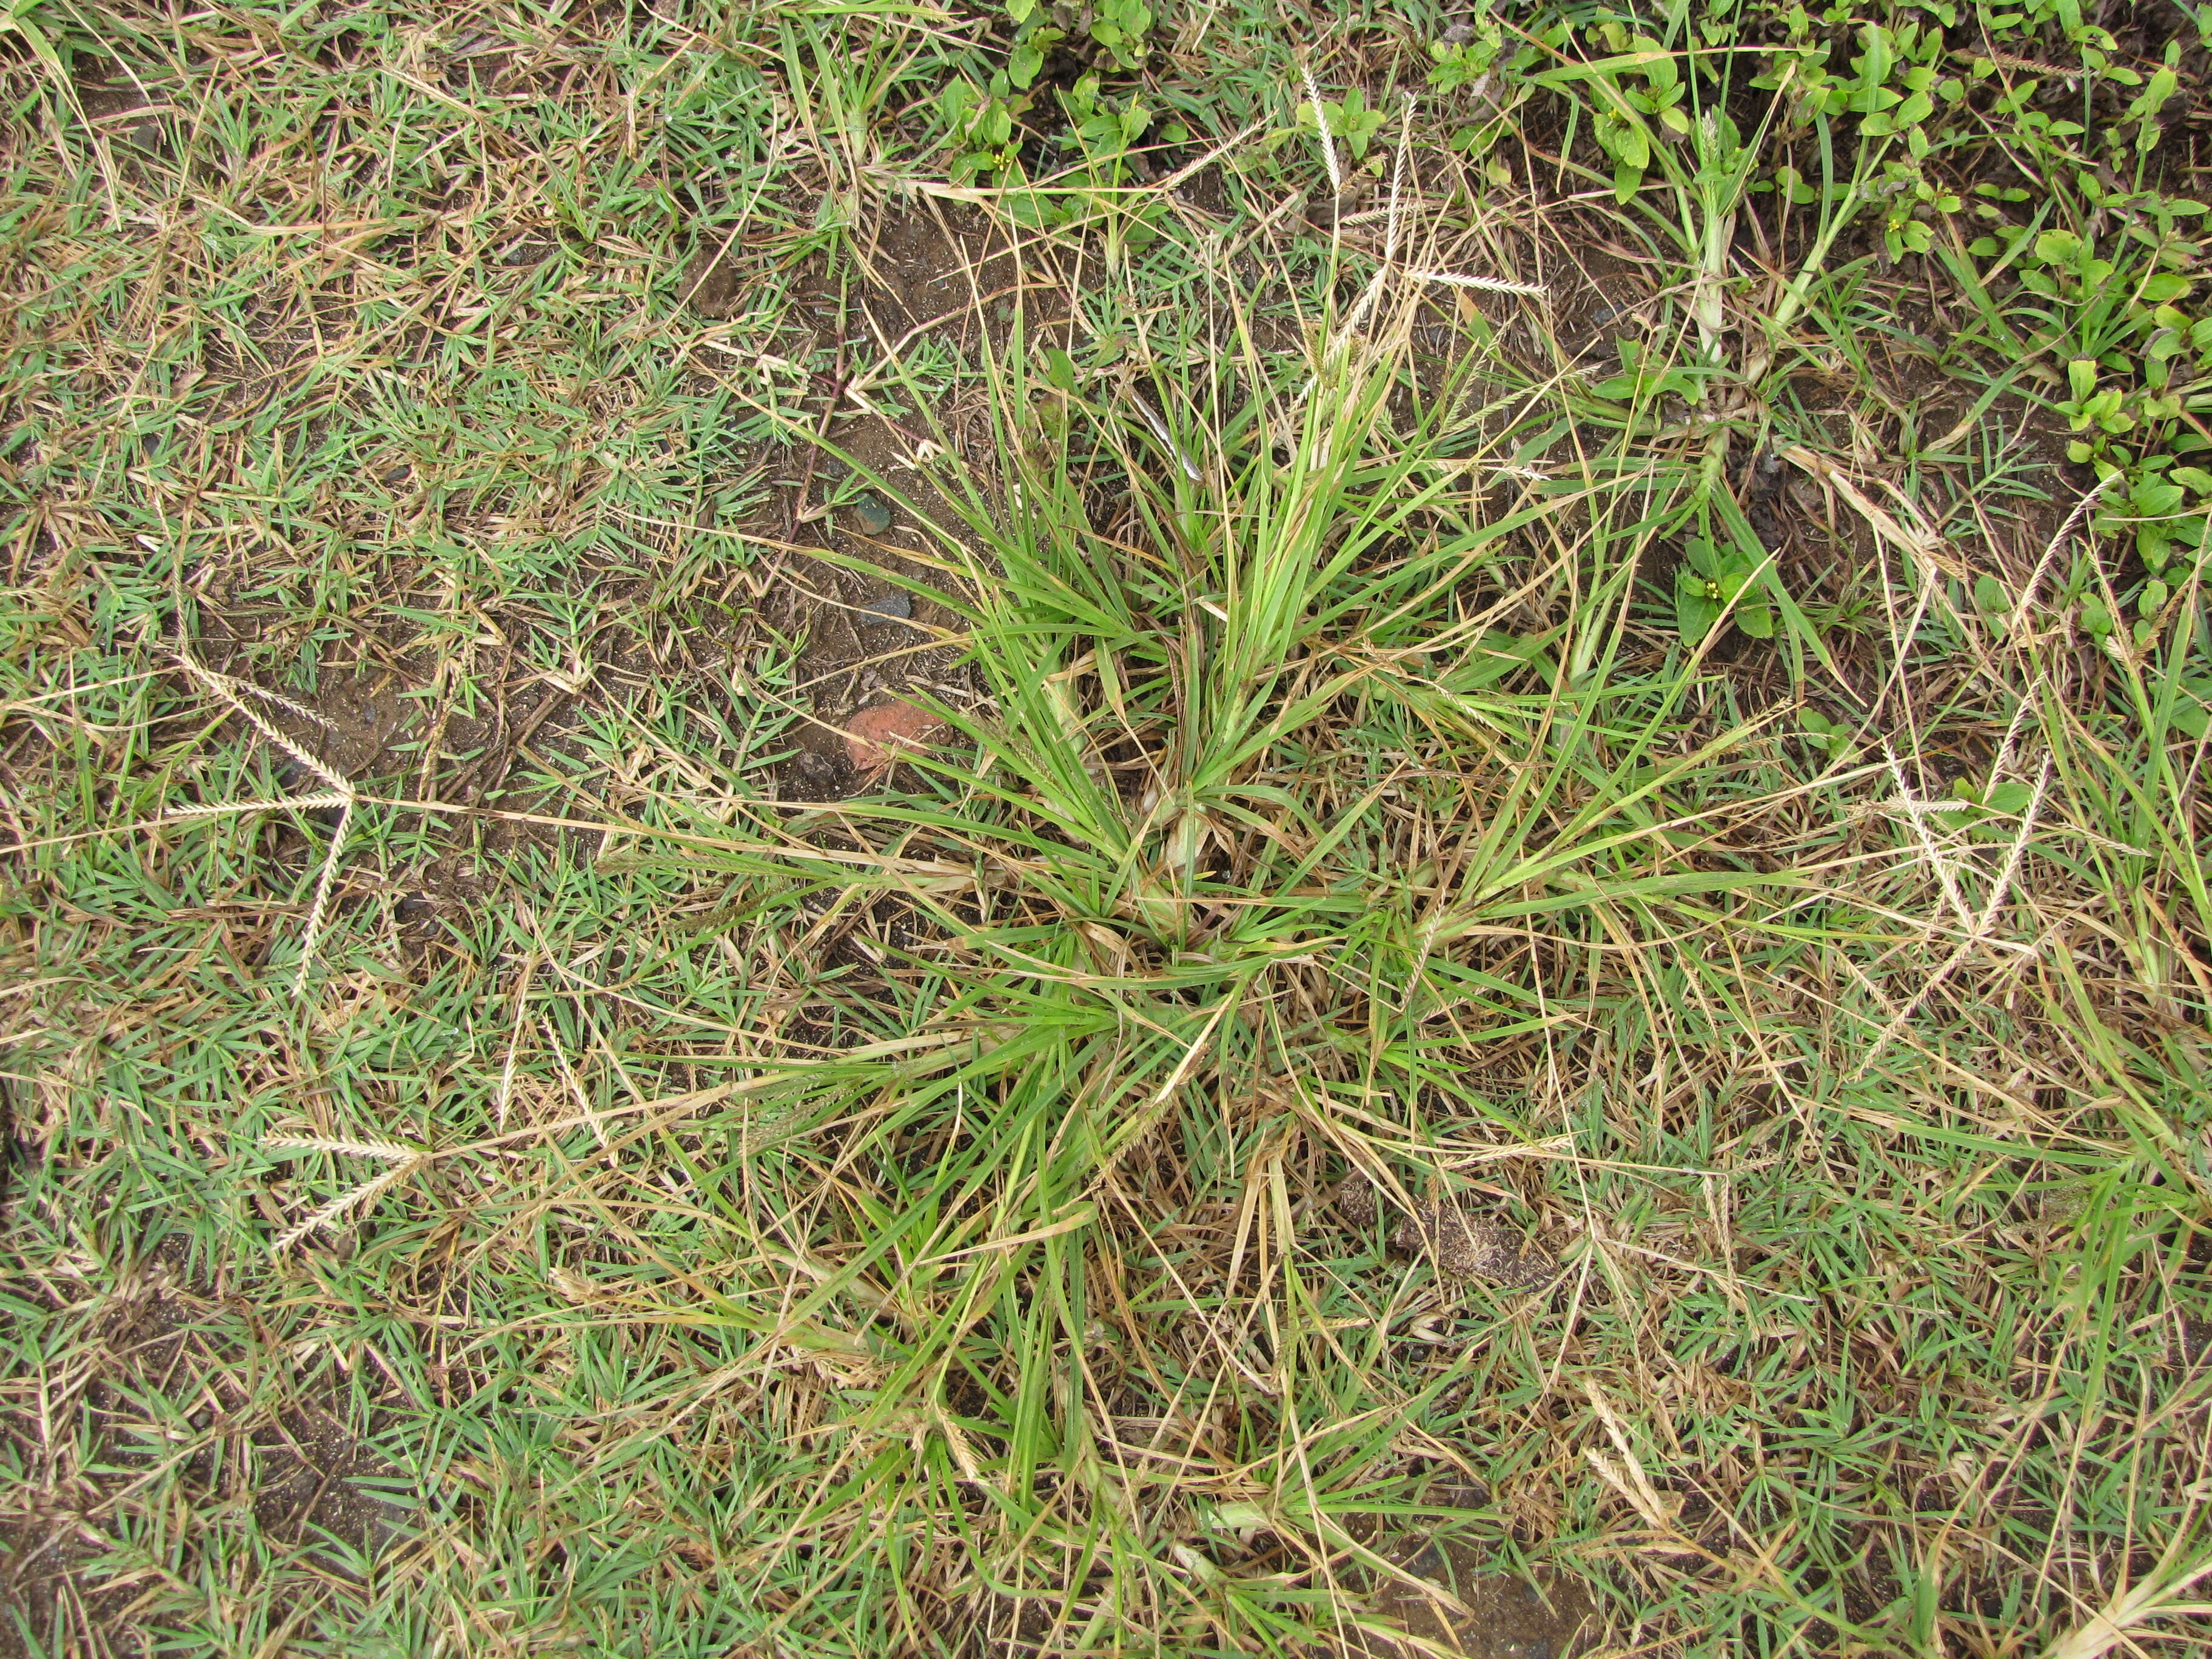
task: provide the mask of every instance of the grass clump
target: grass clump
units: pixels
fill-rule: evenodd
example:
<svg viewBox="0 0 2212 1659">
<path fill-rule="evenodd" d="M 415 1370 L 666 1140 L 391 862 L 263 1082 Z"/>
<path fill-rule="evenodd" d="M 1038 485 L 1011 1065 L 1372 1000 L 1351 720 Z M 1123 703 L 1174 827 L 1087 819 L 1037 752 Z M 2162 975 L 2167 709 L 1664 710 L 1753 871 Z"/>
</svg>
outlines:
<svg viewBox="0 0 2212 1659">
<path fill-rule="evenodd" d="M 45 139 L 9 159 L 4 634 L 9 1297 L 1 1525 L 20 1650 L 850 1654 L 1486 1652 L 1505 1582 L 1542 1585 L 1557 1652 L 2079 1654 L 2201 1638 L 2206 1571 L 2202 594 L 2190 521 L 2188 249 L 2109 192 L 2186 199 L 2150 128 L 2184 91 L 2191 38 L 2129 88 L 2117 38 L 2054 9 L 1964 34 L 1914 6 L 1856 21 L 1498 9 L 1296 32 L 1241 10 L 638 16 L 593 33 L 560 13 L 49 18 L 9 83 Z M 2066 49 L 2098 125 L 2063 132 L 2001 82 Z M 847 739 L 894 704 L 925 741 L 856 773 Z"/>
</svg>

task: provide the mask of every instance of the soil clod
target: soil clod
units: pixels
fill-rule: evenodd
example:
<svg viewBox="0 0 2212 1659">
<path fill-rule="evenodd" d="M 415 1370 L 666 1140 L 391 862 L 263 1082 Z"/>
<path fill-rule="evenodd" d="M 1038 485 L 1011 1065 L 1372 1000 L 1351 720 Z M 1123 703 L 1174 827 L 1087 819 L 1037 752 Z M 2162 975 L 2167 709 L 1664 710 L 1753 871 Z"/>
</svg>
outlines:
<svg viewBox="0 0 2212 1659">
<path fill-rule="evenodd" d="M 854 771 L 867 774 L 882 770 L 905 752 L 917 751 L 927 746 L 928 738 L 943 726 L 941 720 L 933 712 L 914 702 L 901 700 L 872 706 L 854 715 L 848 725 L 848 755 Z"/>
<path fill-rule="evenodd" d="M 1550 1285 L 1560 1269 L 1555 1258 L 1515 1228 L 1477 1220 L 1455 1202 L 1425 1204 L 1400 1224 L 1392 1241 L 1400 1249 L 1430 1254 L 1442 1276 L 1453 1279 L 1483 1279 L 1513 1288 L 1536 1290 Z"/>
<path fill-rule="evenodd" d="M 851 526 L 863 535 L 878 537 L 887 532 L 894 520 L 890 507 L 874 495 L 863 494 L 848 505 Z"/>
</svg>

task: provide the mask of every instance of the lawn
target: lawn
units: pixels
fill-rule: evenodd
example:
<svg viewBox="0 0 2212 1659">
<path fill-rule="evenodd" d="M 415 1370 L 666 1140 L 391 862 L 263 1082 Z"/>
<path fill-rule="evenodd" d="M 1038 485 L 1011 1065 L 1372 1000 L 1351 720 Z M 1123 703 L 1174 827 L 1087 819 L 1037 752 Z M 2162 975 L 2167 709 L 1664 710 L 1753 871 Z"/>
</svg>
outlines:
<svg viewBox="0 0 2212 1659">
<path fill-rule="evenodd" d="M 0 1655 L 1469 1656 L 2100 1659 L 2212 1642 L 2212 896 L 2206 880 L 2212 313 L 2200 304 L 2212 145 L 2212 10 L 2058 0 L 1305 5 L 1232 0 L 228 6 L 0 1 Z"/>
</svg>

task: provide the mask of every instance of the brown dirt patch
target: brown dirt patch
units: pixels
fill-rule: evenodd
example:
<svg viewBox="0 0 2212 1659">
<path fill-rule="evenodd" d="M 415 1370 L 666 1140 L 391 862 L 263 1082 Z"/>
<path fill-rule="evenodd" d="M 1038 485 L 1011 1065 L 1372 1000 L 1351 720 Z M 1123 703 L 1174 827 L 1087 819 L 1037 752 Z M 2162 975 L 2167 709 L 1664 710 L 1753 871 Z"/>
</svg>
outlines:
<svg viewBox="0 0 2212 1659">
<path fill-rule="evenodd" d="M 1481 1551 L 1452 1539 L 1440 1539 L 1409 1547 L 1398 1558 L 1403 1569 L 1445 1589 L 1461 1603 L 1462 1611 L 1440 1603 L 1413 1586 L 1395 1583 L 1379 1595 L 1380 1611 L 1403 1626 L 1410 1636 L 1471 1659 L 1572 1659 L 1595 1648 L 1604 1626 L 1595 1603 L 1581 1583 L 1544 1572 L 1530 1577 L 1498 1571 Z M 1364 1644 L 1344 1650 L 1364 1659 L 1409 1659 L 1425 1650 L 1382 1638 L 1364 1638 Z"/>
<path fill-rule="evenodd" d="M 964 381 L 940 406 L 890 413 L 898 392 L 871 378 L 885 360 L 933 345 L 956 363 L 1007 345 L 1014 301 L 1026 287 L 1050 293 L 1048 279 L 1018 262 L 1000 231 L 963 210 L 887 216 L 854 251 L 860 280 L 841 291 L 818 274 L 801 284 L 794 315 L 813 318 L 812 333 L 793 340 L 786 354 L 801 362 L 840 341 L 835 373 L 817 378 L 807 398 L 819 450 L 800 440 L 777 463 L 770 507 L 749 530 L 776 548 L 763 562 L 743 619 L 799 647 L 796 681 L 806 717 L 793 734 L 797 752 L 778 776 L 778 792 L 793 799 L 836 799 L 882 770 L 874 749 L 849 742 L 855 720 L 872 706 L 898 707 L 916 689 L 957 703 L 973 696 L 960 666 L 962 617 L 944 599 L 953 579 L 939 564 L 949 544 L 975 549 L 956 511 L 927 476 L 925 456 L 940 443 L 976 458 L 988 420 L 981 388 Z M 708 302 L 740 305 L 747 281 L 735 251 L 685 274 Z"/>
</svg>

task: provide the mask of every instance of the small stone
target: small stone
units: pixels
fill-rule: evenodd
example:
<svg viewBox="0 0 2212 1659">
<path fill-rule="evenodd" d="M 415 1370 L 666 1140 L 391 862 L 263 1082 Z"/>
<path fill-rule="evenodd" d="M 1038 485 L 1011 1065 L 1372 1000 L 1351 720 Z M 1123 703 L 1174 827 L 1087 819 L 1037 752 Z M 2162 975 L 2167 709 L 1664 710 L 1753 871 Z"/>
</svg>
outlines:
<svg viewBox="0 0 2212 1659">
<path fill-rule="evenodd" d="M 881 536 L 888 531 L 892 522 L 892 514 L 889 507 L 872 495 L 862 494 L 849 504 L 853 526 L 860 533 L 872 537 Z"/>
<path fill-rule="evenodd" d="M 890 621 L 905 621 L 911 617 L 913 606 L 910 595 L 902 591 L 892 591 L 869 601 L 861 607 L 863 625 L 876 626 Z"/>
<path fill-rule="evenodd" d="M 890 764 L 902 752 L 914 752 L 927 746 L 927 740 L 944 723 L 933 712 L 911 702 L 902 700 L 875 705 L 855 714 L 848 724 L 848 756 L 856 773 L 874 773 Z"/>
<path fill-rule="evenodd" d="M 1367 187 L 1358 181 L 1352 181 L 1339 194 L 1309 204 L 1305 210 L 1307 221 L 1316 228 L 1327 230 L 1362 210 Z"/>
</svg>

